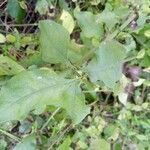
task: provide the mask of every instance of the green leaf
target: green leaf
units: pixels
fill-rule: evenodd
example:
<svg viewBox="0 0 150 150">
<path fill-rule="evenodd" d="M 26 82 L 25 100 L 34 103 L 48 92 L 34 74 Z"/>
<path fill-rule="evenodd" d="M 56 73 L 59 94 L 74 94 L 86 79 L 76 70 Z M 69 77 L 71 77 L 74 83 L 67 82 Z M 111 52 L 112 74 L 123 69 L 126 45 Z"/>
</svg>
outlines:
<svg viewBox="0 0 150 150">
<path fill-rule="evenodd" d="M 0 140 L 0 150 L 6 150 L 7 146 L 7 142 L 5 140 L 1 139 Z"/>
<path fill-rule="evenodd" d="M 13 60 L 6 56 L 1 55 L 0 58 L 0 76 L 5 75 L 14 75 L 19 73 L 24 70 L 25 70 L 23 67 Z"/>
<path fill-rule="evenodd" d="M 29 135 L 31 136 L 28 136 L 24 138 L 23 139 L 20 144 L 19 142 L 13 150 L 36 150 L 36 140 L 34 135 Z"/>
<path fill-rule="evenodd" d="M 136 57 L 138 59 L 142 59 L 144 57 L 145 53 L 145 49 L 143 49 L 139 51 Z"/>
<path fill-rule="evenodd" d="M 103 139 L 100 139 L 96 138 L 98 139 L 93 139 L 91 142 L 91 150 L 99 150 L 97 149 L 102 150 L 110 150 L 110 145 L 107 141 Z"/>
<path fill-rule="evenodd" d="M 94 37 L 98 38 L 102 36 L 103 34 L 103 28 L 102 24 L 97 22 L 96 17 L 95 15 L 90 12 L 86 11 L 78 12 L 80 11 L 75 10 L 74 13 L 74 15 L 76 18 L 80 27 L 81 28 L 83 33 L 85 37 L 90 38 Z"/>
<path fill-rule="evenodd" d="M 149 67 L 150 65 L 150 49 L 148 49 L 145 53 L 145 54 L 140 64 L 141 66 L 145 67 Z"/>
<path fill-rule="evenodd" d="M 71 138 L 68 136 L 64 141 L 58 148 L 57 150 L 71 150 L 70 146 L 71 142 Z"/>
<path fill-rule="evenodd" d="M 40 40 L 41 50 L 42 60 L 46 62 L 53 63 L 66 63 L 66 64 L 70 63 L 70 60 L 73 63 L 78 62 L 78 60 L 80 60 L 83 55 L 84 52 L 86 51 L 84 47 L 83 49 L 83 46 L 79 46 L 79 45 L 75 43 L 70 41 L 70 36 L 68 31 L 61 25 L 53 21 L 47 20 L 46 21 L 42 21 L 40 22 L 39 27 L 41 31 Z"/>
<path fill-rule="evenodd" d="M 16 37 L 14 35 L 10 34 L 6 35 L 7 42 L 14 43 L 16 42 Z"/>
<path fill-rule="evenodd" d="M 102 13 L 98 14 L 96 18 L 97 20 L 97 22 L 101 22 L 105 23 L 105 24 L 110 31 L 111 31 L 114 26 L 119 22 L 118 17 L 115 13 L 110 11 L 107 9 L 105 9 Z"/>
<path fill-rule="evenodd" d="M 46 21 L 40 21 L 39 26 L 41 33 L 40 37 L 40 41 L 42 56 L 43 61 L 45 61 L 51 63 L 66 63 L 68 59 L 68 48 L 70 40 L 70 36 L 68 31 L 61 25 L 49 20 L 44 20 Z"/>
<path fill-rule="evenodd" d="M 43 112 L 47 104 L 48 105 L 53 105 L 57 107 L 61 107 L 64 108 L 75 123 L 79 123 L 89 112 L 89 108 L 85 106 L 85 99 L 84 95 L 80 89 L 78 81 L 70 79 L 65 79 L 60 77 L 50 70 L 49 69 L 45 69 L 37 70 L 39 69 L 31 71 L 25 71 L 15 76 L 11 79 L 1 88 L 0 95 L 0 122 L 3 122 L 11 120 L 21 120 L 25 118 L 28 114 L 30 111 L 34 111 L 34 113 L 39 114 Z"/>
<path fill-rule="evenodd" d="M 106 41 L 108 42 L 103 42 L 100 47 L 96 53 L 96 57 L 94 57 L 90 63 L 89 63 L 87 67 L 87 71 L 89 75 L 92 82 L 95 82 L 99 80 L 103 81 L 107 87 L 113 88 L 115 85 L 116 81 L 118 81 L 121 77 L 122 73 L 122 69 L 123 61 L 125 57 L 125 49 L 121 44 L 116 41 Z"/>
<path fill-rule="evenodd" d="M 0 33 L 0 43 L 5 43 L 6 39 L 4 35 Z"/>
<path fill-rule="evenodd" d="M 48 8 L 49 4 L 48 4 L 47 0 L 38 0 L 36 4 L 36 6 L 35 10 L 39 12 L 40 15 L 44 15 L 49 11 Z"/>
<path fill-rule="evenodd" d="M 75 24 L 73 18 L 69 12 L 65 10 L 63 10 L 63 11 L 60 18 L 62 21 L 62 25 L 67 29 L 70 34 L 71 34 L 75 26 Z"/>
<path fill-rule="evenodd" d="M 20 63 L 27 68 L 28 67 L 34 65 L 40 66 L 46 63 L 42 61 L 42 57 L 40 53 L 38 51 L 34 51 L 34 53 L 28 56 L 23 59 L 22 59 Z"/>
<path fill-rule="evenodd" d="M 7 6 L 7 10 L 11 17 L 15 18 L 16 22 L 20 23 L 23 19 L 25 15 L 25 10 L 21 8 L 20 4 L 18 0 L 9 0 Z"/>
</svg>

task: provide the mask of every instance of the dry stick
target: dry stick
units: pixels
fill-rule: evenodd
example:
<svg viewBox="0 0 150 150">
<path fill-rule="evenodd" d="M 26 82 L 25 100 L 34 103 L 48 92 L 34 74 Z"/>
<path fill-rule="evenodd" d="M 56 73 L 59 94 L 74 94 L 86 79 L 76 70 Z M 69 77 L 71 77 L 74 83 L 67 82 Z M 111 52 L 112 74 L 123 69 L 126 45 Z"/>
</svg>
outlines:
<svg viewBox="0 0 150 150">
<path fill-rule="evenodd" d="M 34 26 L 38 26 L 38 23 L 34 23 L 32 24 L 0 24 L 0 27 L 6 26 L 11 27 L 23 27 Z"/>
<path fill-rule="evenodd" d="M 119 33 L 120 32 L 126 28 L 131 22 L 132 21 L 136 18 L 136 14 L 132 14 L 120 27 L 120 28 L 114 31 L 111 35 L 107 36 L 104 40 L 105 41 L 111 40 L 116 37 Z M 90 52 L 86 54 L 88 55 L 85 55 L 81 61 L 80 60 L 79 64 L 84 62 L 89 58 L 90 58 L 94 51 L 95 53 L 95 50 L 94 50 L 90 50 L 92 51 L 88 51 Z"/>
<path fill-rule="evenodd" d="M 46 122 L 46 124 L 45 122 L 40 131 L 42 132 L 47 125 L 48 125 L 51 120 L 56 114 L 60 109 L 60 107 L 56 109 Z"/>
<path fill-rule="evenodd" d="M 22 141 L 21 140 L 20 138 L 15 136 L 10 133 L 8 133 L 8 132 L 1 129 L 0 128 L 0 132 L 5 135 L 14 140 L 18 142 Z"/>
<path fill-rule="evenodd" d="M 6 0 L 0 4 L 0 8 L 1 7 L 8 1 Z"/>
</svg>

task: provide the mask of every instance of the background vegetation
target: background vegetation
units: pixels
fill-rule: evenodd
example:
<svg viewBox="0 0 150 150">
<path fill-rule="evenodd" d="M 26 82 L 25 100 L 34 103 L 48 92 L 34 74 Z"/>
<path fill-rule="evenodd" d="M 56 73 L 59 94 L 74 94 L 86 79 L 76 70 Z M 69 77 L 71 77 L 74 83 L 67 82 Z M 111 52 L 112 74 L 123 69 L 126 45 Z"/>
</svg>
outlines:
<svg viewBox="0 0 150 150">
<path fill-rule="evenodd" d="M 0 150 L 42 150 L 49 149 L 68 150 L 72 149 L 79 150 L 150 150 L 150 95 L 149 91 L 150 83 L 150 0 L 46 0 L 1 0 L 0 3 L 0 103 Z"/>
</svg>

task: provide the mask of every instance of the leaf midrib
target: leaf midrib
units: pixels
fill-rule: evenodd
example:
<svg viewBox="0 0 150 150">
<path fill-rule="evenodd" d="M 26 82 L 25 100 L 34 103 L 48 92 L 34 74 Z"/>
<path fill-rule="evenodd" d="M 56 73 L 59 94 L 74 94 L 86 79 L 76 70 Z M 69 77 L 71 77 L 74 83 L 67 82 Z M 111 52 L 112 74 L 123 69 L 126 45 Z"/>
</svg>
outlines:
<svg viewBox="0 0 150 150">
<path fill-rule="evenodd" d="M 48 91 L 48 89 L 56 86 L 59 84 L 53 84 L 55 85 L 44 87 L 46 88 L 43 88 L 33 92 L 21 97 L 14 102 L 10 103 L 8 104 L 10 105 L 5 104 L 7 105 L 4 105 L 0 111 L 0 113 L 6 109 L 7 109 L 11 106 L 20 101 L 21 99 L 28 98 L 28 97 L 38 93 L 39 92 L 47 89 Z M 73 80 L 69 82 L 68 83 L 66 83 L 70 85 L 64 89 L 68 89 L 69 88 L 71 84 L 69 84 L 75 80 Z M 63 82 L 62 81 L 62 83 L 63 83 Z"/>
</svg>

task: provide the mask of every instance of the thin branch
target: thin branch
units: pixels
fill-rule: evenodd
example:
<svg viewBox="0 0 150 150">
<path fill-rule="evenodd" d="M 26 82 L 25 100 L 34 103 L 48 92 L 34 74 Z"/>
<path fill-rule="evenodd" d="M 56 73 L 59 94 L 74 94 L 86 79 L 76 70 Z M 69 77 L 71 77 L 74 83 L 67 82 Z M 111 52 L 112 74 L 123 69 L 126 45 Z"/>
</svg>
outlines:
<svg viewBox="0 0 150 150">
<path fill-rule="evenodd" d="M 9 27 L 23 27 L 34 26 L 38 26 L 38 23 L 34 23 L 32 24 L 0 24 L 0 27 L 8 26 Z"/>
<path fill-rule="evenodd" d="M 60 109 L 60 107 L 56 109 L 46 122 L 45 122 L 40 131 L 42 132 L 47 125 L 48 127 L 48 125 L 51 120 L 52 118 L 53 120 L 53 118 L 57 113 Z"/>
<path fill-rule="evenodd" d="M 108 90 L 88 90 L 86 91 L 81 91 L 84 93 L 91 93 L 104 92 L 111 92 Z"/>
<path fill-rule="evenodd" d="M 6 0 L 0 4 L 0 8 L 1 7 L 8 1 Z"/>
<path fill-rule="evenodd" d="M 18 137 L 17 137 L 14 135 L 8 132 L 3 130 L 4 129 L 0 129 L 0 132 L 5 135 L 14 140 L 18 142 L 19 142 L 22 140 Z"/>
<path fill-rule="evenodd" d="M 136 14 L 132 14 L 119 28 L 120 29 L 116 29 L 110 36 L 109 34 L 109 38 L 108 36 L 105 40 L 111 40 L 116 37 L 119 33 L 120 32 L 124 30 L 136 17 Z"/>
<path fill-rule="evenodd" d="M 59 136 L 51 145 L 48 149 L 49 150 L 53 149 L 53 147 L 55 144 L 59 144 L 59 143 L 62 139 L 64 135 L 70 131 L 73 127 L 73 124 L 71 124 L 67 127 L 65 127 L 67 128 L 63 130 L 63 131 Z"/>
</svg>

